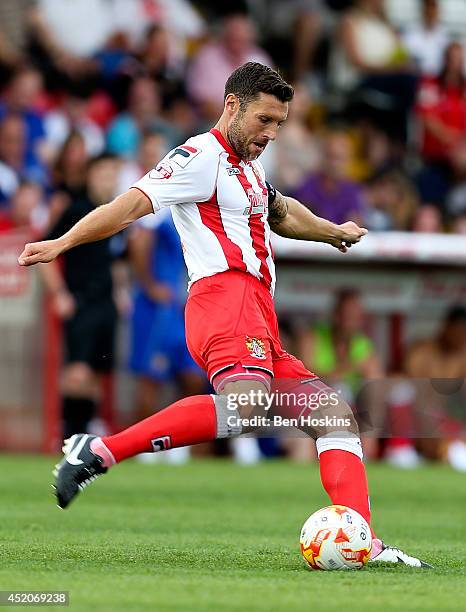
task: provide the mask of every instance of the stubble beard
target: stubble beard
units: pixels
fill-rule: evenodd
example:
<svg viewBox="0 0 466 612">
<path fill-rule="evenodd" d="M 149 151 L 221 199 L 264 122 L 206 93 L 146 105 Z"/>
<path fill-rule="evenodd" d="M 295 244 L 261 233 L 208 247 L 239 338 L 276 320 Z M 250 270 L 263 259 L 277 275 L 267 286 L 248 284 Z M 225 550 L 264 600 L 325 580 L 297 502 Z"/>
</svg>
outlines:
<svg viewBox="0 0 466 612">
<path fill-rule="evenodd" d="M 245 161 L 250 161 L 256 158 L 256 156 L 252 155 L 248 148 L 248 141 L 246 137 L 242 132 L 242 118 L 243 114 L 240 110 L 232 122 L 228 130 L 228 138 L 233 148 L 240 158 Z"/>
</svg>

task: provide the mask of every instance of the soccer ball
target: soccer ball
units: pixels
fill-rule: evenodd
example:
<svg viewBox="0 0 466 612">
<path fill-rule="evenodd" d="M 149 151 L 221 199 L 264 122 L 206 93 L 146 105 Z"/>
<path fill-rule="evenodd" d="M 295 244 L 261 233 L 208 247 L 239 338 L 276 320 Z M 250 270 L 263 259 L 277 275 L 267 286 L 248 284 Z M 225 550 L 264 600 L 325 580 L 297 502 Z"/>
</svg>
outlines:
<svg viewBox="0 0 466 612">
<path fill-rule="evenodd" d="M 369 561 L 372 544 L 372 539 L 369 525 L 359 513 L 349 507 L 338 505 L 332 505 L 319 510 L 313 514 L 307 519 L 302 528 L 300 538 L 301 553 L 307 565 L 312 569 L 329 570 L 360 569 Z"/>
</svg>

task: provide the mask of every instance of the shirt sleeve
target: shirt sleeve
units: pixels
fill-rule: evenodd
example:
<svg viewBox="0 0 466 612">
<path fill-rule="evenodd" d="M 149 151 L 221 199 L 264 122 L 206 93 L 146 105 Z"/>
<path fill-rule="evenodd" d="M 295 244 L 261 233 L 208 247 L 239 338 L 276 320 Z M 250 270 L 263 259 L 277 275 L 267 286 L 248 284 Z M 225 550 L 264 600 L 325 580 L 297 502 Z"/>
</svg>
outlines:
<svg viewBox="0 0 466 612">
<path fill-rule="evenodd" d="M 217 178 L 219 162 L 219 153 L 215 150 L 204 150 L 197 146 L 193 145 L 188 143 L 179 146 L 171 151 L 149 172 L 132 186 L 143 192 L 151 200 L 154 212 L 170 206 L 179 204 L 201 202 L 209 200 L 215 189 Z"/>
</svg>

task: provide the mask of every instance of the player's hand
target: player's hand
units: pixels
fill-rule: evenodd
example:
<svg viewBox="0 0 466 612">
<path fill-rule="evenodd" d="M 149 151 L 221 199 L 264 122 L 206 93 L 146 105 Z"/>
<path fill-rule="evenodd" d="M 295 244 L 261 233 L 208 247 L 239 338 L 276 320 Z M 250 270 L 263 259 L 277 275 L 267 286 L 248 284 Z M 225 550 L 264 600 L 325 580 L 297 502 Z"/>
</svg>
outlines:
<svg viewBox="0 0 466 612">
<path fill-rule="evenodd" d="M 23 251 L 18 259 L 18 263 L 22 266 L 28 266 L 40 263 L 47 263 L 55 259 L 62 252 L 62 248 L 58 240 L 47 240 L 44 241 L 26 244 Z"/>
<path fill-rule="evenodd" d="M 75 300 L 69 291 L 65 289 L 60 289 L 54 294 L 53 299 L 53 307 L 55 312 L 60 319 L 65 320 L 70 319 L 74 314 L 76 310 L 76 304 Z"/>
<path fill-rule="evenodd" d="M 330 244 L 336 248 L 342 253 L 346 253 L 353 244 L 360 242 L 361 238 L 367 234 L 368 230 L 365 228 L 360 227 L 355 223 L 350 221 L 338 226 L 341 232 L 338 238 L 331 241 Z"/>
</svg>

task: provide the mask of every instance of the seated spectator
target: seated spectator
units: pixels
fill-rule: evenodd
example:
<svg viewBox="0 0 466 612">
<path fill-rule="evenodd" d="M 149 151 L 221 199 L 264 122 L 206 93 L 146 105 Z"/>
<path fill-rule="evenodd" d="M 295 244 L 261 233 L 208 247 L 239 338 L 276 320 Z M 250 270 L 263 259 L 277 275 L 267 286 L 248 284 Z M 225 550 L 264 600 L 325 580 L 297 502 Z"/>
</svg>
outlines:
<svg viewBox="0 0 466 612">
<path fill-rule="evenodd" d="M 443 229 L 442 215 L 438 207 L 432 204 L 423 204 L 417 211 L 414 220 L 412 230 L 419 233 L 441 233 Z"/>
<path fill-rule="evenodd" d="M 127 160 L 120 169 L 117 185 L 117 194 L 123 193 L 129 189 L 134 183 L 156 166 L 161 159 L 165 156 L 169 149 L 166 139 L 162 134 L 157 132 L 147 131 L 142 134 L 138 152 L 136 159 L 132 160 Z"/>
<path fill-rule="evenodd" d="M 44 234 L 48 226 L 49 220 L 49 209 L 45 199 L 44 192 L 41 186 L 37 183 L 23 181 L 18 187 L 8 203 L 8 207 L 0 207 L 0 232 L 9 231 L 15 229 L 26 229 L 30 232 L 31 239 L 40 239 Z"/>
<path fill-rule="evenodd" d="M 112 0 L 115 27 L 119 30 L 128 34 L 133 49 L 143 42 L 148 28 L 158 27 L 169 32 L 170 44 L 170 54 L 172 59 L 176 58 L 184 63 L 189 41 L 203 36 L 205 29 L 205 23 L 196 7 L 189 0 L 130 0 Z"/>
<path fill-rule="evenodd" d="M 28 159 L 26 146 L 27 138 L 26 134 L 27 128 L 21 115 L 16 113 L 8 113 L 0 122 L 0 161 L 3 165 L 3 169 L 9 176 L 10 186 L 14 174 L 17 180 L 21 179 L 35 181 L 43 185 L 48 183 L 48 176 L 45 167 Z"/>
<path fill-rule="evenodd" d="M 336 35 L 331 63 L 331 72 L 334 87 L 348 98 L 359 117 L 368 118 L 388 131 L 394 139 L 405 143 L 407 136 L 407 124 L 410 111 L 414 103 L 417 79 L 407 53 L 395 31 L 384 14 L 384 0 L 356 0 L 355 5 L 344 14 L 340 28 Z"/>
<path fill-rule="evenodd" d="M 311 100 L 306 88 L 302 85 L 296 85 L 293 102 L 290 106 L 287 120 L 282 126 L 278 135 L 275 177 L 277 187 L 285 193 L 296 190 L 303 182 L 306 176 L 317 169 L 319 161 L 319 149 L 317 140 L 309 128 L 308 123 Z"/>
<path fill-rule="evenodd" d="M 153 79 L 146 77 L 139 77 L 131 84 L 127 111 L 119 114 L 111 124 L 107 134 L 107 146 L 109 151 L 116 155 L 128 158 L 135 157 L 137 153 L 142 133 L 146 131 L 159 131 L 166 136 L 171 148 L 180 142 L 178 131 L 161 117 L 161 102 L 158 87 Z"/>
<path fill-rule="evenodd" d="M 25 125 L 25 165 L 29 167 L 38 167 L 46 160 L 45 141 L 45 133 L 42 115 L 37 109 L 43 90 L 42 77 L 36 69 L 29 66 L 25 66 L 17 69 L 13 74 L 3 94 L 0 103 L 0 120 L 9 113 L 16 113 L 21 116 Z"/>
<path fill-rule="evenodd" d="M 341 290 L 336 297 L 330 322 L 316 325 L 302 334 L 299 341 L 299 356 L 308 368 L 319 373 L 329 384 L 343 391 L 349 404 L 353 403 L 362 390 L 364 382 L 373 379 L 381 379 L 384 375 L 384 369 L 377 355 L 374 345 L 365 330 L 368 317 L 358 291 L 352 290 Z M 374 434 L 383 426 L 385 415 L 383 401 L 379 398 L 367 407 L 371 412 L 370 417 L 371 428 L 374 435 L 362 439 L 367 458 L 375 458 L 378 446 Z M 371 393 L 374 400 L 375 394 Z"/>
<path fill-rule="evenodd" d="M 453 42 L 446 48 L 442 70 L 438 77 L 426 77 L 421 81 L 418 97 L 417 111 L 421 128 L 421 154 L 427 162 L 445 165 L 448 161 L 449 156 L 454 148 L 466 134 L 466 89 L 464 51 L 462 45 L 457 42 Z"/>
<path fill-rule="evenodd" d="M 88 110 L 88 98 L 71 95 L 65 95 L 65 97 L 58 107 L 46 113 L 44 121 L 47 144 L 50 151 L 51 159 L 55 159 L 60 149 L 67 140 L 72 132 L 76 131 L 82 136 L 87 153 L 91 157 L 97 156 L 103 151 L 105 143 L 103 131 L 89 115 Z"/>
<path fill-rule="evenodd" d="M 271 66 L 272 62 L 268 55 L 255 44 L 256 36 L 253 24 L 246 15 L 234 14 L 225 18 L 217 41 L 208 43 L 200 49 L 194 57 L 187 75 L 187 83 L 188 93 L 192 100 L 198 104 L 204 118 L 208 121 L 215 119 L 223 108 L 224 87 L 228 77 L 233 71 L 247 61 L 257 61 Z"/>
<path fill-rule="evenodd" d="M 271 0 L 267 1 L 266 8 L 262 1 L 249 0 L 248 5 L 251 14 L 259 30 L 265 37 L 267 44 L 267 48 L 274 60 L 294 80 L 307 80 L 314 63 L 315 55 L 319 45 L 324 22 L 322 0 Z"/>
<path fill-rule="evenodd" d="M 175 77 L 181 77 L 181 67 L 173 56 L 173 50 L 170 44 L 170 34 L 168 30 L 159 25 L 152 25 L 147 32 L 145 40 L 141 47 L 139 54 L 139 60 L 146 73 L 159 82 Z"/>
<path fill-rule="evenodd" d="M 363 215 L 364 205 L 362 191 L 359 185 L 346 178 L 348 166 L 351 160 L 352 151 L 350 138 L 345 131 L 330 131 L 324 137 L 319 171 L 309 175 L 299 187 L 295 190 L 293 195 L 316 214 L 326 218 L 338 224 L 351 220 L 358 222 Z"/>
<path fill-rule="evenodd" d="M 46 78 L 47 86 L 54 90 L 66 89 L 77 83 L 83 84 L 97 69 L 97 64 L 91 57 L 103 47 L 114 29 L 110 3 L 105 0 L 74 0 L 70 3 L 65 3 L 60 0 L 37 0 L 36 6 L 31 9 L 29 19 L 33 40 L 31 49 L 37 64 Z"/>
<path fill-rule="evenodd" d="M 403 231 L 408 231 L 412 228 L 419 202 L 419 196 L 414 184 L 402 171 L 395 169 L 388 169 L 371 179 L 365 188 L 365 198 L 367 205 L 365 212 L 365 223 L 368 228 L 374 231 L 388 231 L 392 230 Z"/>
<path fill-rule="evenodd" d="M 454 219 L 451 228 L 452 233 L 454 234 L 465 235 L 466 237 L 466 213 L 464 213 Z"/>
<path fill-rule="evenodd" d="M 418 0 L 421 6 L 421 21 L 408 27 L 404 33 L 402 39 L 409 53 L 418 66 L 422 75 L 431 76 L 436 76 L 440 73 L 443 63 L 444 53 L 449 41 L 449 35 L 445 27 L 440 24 L 440 4 L 439 0 Z"/>
<path fill-rule="evenodd" d="M 45 198 L 44 191 L 38 183 L 32 182 L 22 182 L 18 188 L 12 199 L 11 210 L 11 217 L 14 227 L 28 227 L 37 238 L 43 236 L 48 226 L 49 218 L 49 210 Z"/>
<path fill-rule="evenodd" d="M 450 158 L 451 172 L 449 178 L 450 189 L 446 195 L 445 202 L 445 211 L 448 218 L 451 219 L 466 214 L 466 133 L 465 138 L 461 141 L 457 145 L 451 153 Z"/>
<path fill-rule="evenodd" d="M 0 160 L 0 209 L 4 203 L 9 201 L 11 197 L 15 192 L 18 186 L 18 177 L 16 172 L 7 164 Z M 1 149 L 1 139 L 0 141 L 0 151 Z M 0 128 L 0 134 L 1 132 L 1 126 Z M 1 157 L 1 151 L 0 154 Z"/>
<path fill-rule="evenodd" d="M 408 349 L 405 364 L 405 372 L 411 378 L 416 379 L 415 415 L 417 437 L 422 436 L 417 445 L 431 458 L 447 460 L 456 470 L 466 471 L 466 444 L 453 433 L 464 428 L 464 423 L 456 423 L 448 410 L 448 399 L 458 391 L 463 396 L 460 402 L 464 406 L 465 397 L 464 380 L 466 376 L 466 310 L 462 307 L 453 307 L 447 314 L 436 336 L 416 343 Z M 442 384 L 447 385 L 448 393 L 442 393 Z M 413 445 L 413 441 L 405 440 L 405 445 Z M 456 391 L 451 379 L 457 380 Z"/>
</svg>

